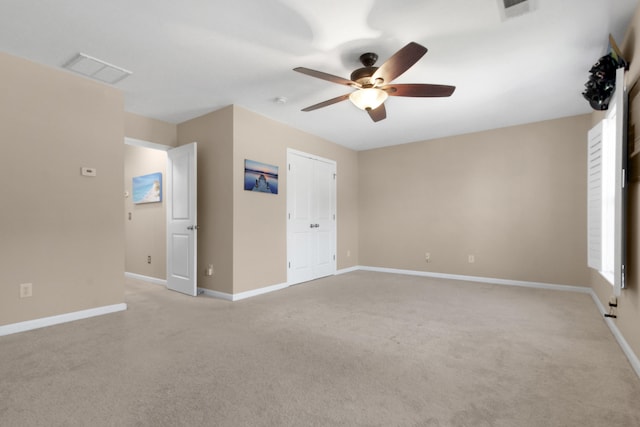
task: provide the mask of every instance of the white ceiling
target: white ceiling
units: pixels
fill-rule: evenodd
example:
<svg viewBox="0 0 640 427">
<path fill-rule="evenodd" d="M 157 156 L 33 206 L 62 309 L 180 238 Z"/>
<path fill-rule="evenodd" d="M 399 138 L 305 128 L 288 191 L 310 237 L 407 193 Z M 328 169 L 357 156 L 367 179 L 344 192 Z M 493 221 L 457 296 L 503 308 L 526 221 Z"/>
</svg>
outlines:
<svg viewBox="0 0 640 427">
<path fill-rule="evenodd" d="M 535 12 L 502 22 L 496 0 L 74 0 L 2 0 L 0 7 L 0 50 L 58 68 L 81 52 L 134 72 L 131 76 L 114 85 L 124 91 L 126 111 L 178 124 L 232 103 L 352 149 L 361 150 L 585 113 L 591 110 L 581 95 L 592 63 L 607 52 L 609 32 L 620 43 L 638 0 L 534 0 Z M 350 88 L 293 72 L 294 67 L 303 66 L 347 78 L 359 66 L 358 55 L 371 50 L 379 55 L 378 65 L 411 40 L 426 46 L 430 51 L 416 64 L 394 82 L 401 83 L 429 83 L 453 85 L 458 87 L 451 98 L 417 98 L 391 97 L 386 101 L 387 119 L 374 124 L 366 113 L 347 101 L 311 112 L 301 112 L 301 108 L 350 92 Z M 281 105 L 274 100 L 283 96 L 289 101 Z"/>
</svg>

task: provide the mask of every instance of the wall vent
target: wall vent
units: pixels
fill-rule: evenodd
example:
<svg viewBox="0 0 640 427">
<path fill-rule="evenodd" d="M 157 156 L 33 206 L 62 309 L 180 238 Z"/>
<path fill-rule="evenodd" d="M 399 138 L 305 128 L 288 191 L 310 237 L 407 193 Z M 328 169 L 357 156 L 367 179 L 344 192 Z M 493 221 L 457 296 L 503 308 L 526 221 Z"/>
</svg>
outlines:
<svg viewBox="0 0 640 427">
<path fill-rule="evenodd" d="M 110 84 L 114 84 L 133 74 L 129 71 L 83 53 L 79 53 L 62 67 L 64 68 L 94 79 Z"/>
<path fill-rule="evenodd" d="M 504 20 L 523 15 L 532 12 L 535 8 L 536 0 L 497 0 L 499 10 L 501 15 L 501 19 Z"/>
</svg>

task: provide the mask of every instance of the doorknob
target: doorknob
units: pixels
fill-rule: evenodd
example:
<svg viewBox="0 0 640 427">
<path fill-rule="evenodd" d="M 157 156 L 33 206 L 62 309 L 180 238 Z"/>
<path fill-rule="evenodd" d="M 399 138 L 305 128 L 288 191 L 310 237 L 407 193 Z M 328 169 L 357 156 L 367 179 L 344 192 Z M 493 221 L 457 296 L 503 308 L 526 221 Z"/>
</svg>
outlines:
<svg viewBox="0 0 640 427">
<path fill-rule="evenodd" d="M 201 227 L 198 225 L 192 225 L 187 227 L 188 230 L 197 230 Z"/>
</svg>

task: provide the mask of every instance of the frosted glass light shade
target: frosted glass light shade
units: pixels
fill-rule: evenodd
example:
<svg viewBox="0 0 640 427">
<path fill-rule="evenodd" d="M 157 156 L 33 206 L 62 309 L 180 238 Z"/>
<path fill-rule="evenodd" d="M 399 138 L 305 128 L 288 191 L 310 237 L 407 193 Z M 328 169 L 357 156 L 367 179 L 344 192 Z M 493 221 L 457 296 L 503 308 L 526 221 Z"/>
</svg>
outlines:
<svg viewBox="0 0 640 427">
<path fill-rule="evenodd" d="M 373 110 L 377 108 L 386 100 L 388 96 L 387 92 L 377 88 L 365 88 L 357 90 L 349 95 L 349 98 L 354 105 L 363 110 Z"/>
</svg>

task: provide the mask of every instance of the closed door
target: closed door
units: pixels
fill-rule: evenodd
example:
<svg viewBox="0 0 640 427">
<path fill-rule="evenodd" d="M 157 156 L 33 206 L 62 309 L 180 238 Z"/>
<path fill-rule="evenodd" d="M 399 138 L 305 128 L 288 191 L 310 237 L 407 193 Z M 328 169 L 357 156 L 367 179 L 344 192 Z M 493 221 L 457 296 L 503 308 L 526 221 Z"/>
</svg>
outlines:
<svg viewBox="0 0 640 427">
<path fill-rule="evenodd" d="M 288 283 L 291 285 L 334 274 L 336 270 L 336 162 L 289 149 L 287 172 L 287 211 Z"/>
</svg>

